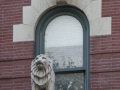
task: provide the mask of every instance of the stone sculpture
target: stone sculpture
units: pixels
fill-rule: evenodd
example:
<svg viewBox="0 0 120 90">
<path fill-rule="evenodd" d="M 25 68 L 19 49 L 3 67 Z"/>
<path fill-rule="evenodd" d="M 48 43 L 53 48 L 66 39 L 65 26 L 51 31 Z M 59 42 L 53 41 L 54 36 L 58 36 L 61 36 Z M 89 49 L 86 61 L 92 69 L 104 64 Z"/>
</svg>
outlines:
<svg viewBox="0 0 120 90">
<path fill-rule="evenodd" d="M 36 58 L 32 61 L 31 66 L 31 76 L 32 90 L 54 90 L 55 76 L 53 69 L 53 65 L 51 64 L 53 64 L 51 59 L 46 55 L 41 54 L 41 55 L 36 56 Z"/>
</svg>

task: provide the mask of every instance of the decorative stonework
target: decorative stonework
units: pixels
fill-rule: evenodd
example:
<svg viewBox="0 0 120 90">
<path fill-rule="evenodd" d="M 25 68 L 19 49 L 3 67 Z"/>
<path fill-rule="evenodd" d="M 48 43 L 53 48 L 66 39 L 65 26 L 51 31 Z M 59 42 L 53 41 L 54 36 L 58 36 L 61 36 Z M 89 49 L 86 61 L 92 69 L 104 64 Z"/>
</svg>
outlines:
<svg viewBox="0 0 120 90">
<path fill-rule="evenodd" d="M 38 19 L 39 21 L 39 15 L 40 17 L 42 13 L 49 8 L 56 5 L 56 0 L 31 0 L 31 6 L 27 6 L 23 7 L 23 24 L 15 25 L 13 25 L 13 42 L 28 41 L 33 41 L 34 39 L 35 26 L 36 26 Z M 101 17 L 102 9 L 102 0 L 67 0 L 65 1 L 69 4 L 77 7 L 84 11 L 86 15 L 87 16 L 90 23 L 90 34 L 91 36 L 104 35 L 110 35 L 111 33 L 111 17 Z"/>
<path fill-rule="evenodd" d="M 41 55 L 36 56 L 36 58 L 32 61 L 31 66 L 31 76 L 32 90 L 43 90 L 41 89 L 50 90 L 54 90 L 55 76 L 53 69 L 53 66 L 52 59 L 51 59 L 46 55 L 41 54 Z"/>
</svg>

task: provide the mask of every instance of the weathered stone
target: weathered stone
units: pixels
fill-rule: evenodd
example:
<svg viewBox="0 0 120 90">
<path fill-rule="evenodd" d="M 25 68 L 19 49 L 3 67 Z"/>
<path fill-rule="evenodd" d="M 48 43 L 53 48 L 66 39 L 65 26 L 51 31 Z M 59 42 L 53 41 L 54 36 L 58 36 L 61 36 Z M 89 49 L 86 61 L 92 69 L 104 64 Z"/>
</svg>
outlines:
<svg viewBox="0 0 120 90">
<path fill-rule="evenodd" d="M 41 55 L 36 56 L 36 58 L 32 61 L 31 68 L 31 76 L 32 90 L 43 90 L 41 89 L 50 90 L 54 90 L 55 76 L 53 69 L 53 64 L 51 59 L 46 55 L 41 54 Z"/>
</svg>

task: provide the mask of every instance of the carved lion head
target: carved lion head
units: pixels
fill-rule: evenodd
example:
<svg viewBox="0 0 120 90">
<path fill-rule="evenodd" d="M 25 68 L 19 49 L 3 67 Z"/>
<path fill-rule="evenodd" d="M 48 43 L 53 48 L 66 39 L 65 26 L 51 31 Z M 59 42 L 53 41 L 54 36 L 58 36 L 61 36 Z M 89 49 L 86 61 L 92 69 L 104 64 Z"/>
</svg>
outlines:
<svg viewBox="0 0 120 90">
<path fill-rule="evenodd" d="M 43 85 L 48 82 L 51 78 L 52 75 L 54 74 L 52 66 L 52 60 L 46 55 L 41 54 L 37 56 L 36 57 L 32 62 L 31 65 L 31 77 L 34 82 L 38 85 Z"/>
<path fill-rule="evenodd" d="M 46 69 L 48 66 L 49 65 L 51 64 L 52 66 L 52 63 L 50 59 L 47 55 L 40 54 L 39 56 L 38 54 L 34 60 L 35 64 L 38 69 Z"/>
</svg>

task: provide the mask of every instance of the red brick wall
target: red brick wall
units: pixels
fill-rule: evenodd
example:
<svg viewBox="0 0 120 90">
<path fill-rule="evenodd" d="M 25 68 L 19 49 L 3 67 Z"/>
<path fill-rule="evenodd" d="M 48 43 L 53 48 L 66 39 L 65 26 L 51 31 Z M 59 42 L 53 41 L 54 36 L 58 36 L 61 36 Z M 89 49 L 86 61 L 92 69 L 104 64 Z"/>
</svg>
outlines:
<svg viewBox="0 0 120 90">
<path fill-rule="evenodd" d="M 31 0 L 0 0 L 0 90 L 31 90 L 30 81 L 30 65 L 32 58 L 33 60 L 34 50 L 34 42 L 21 42 L 13 43 L 13 25 L 16 24 L 21 24 L 22 22 L 22 10 L 23 6 L 29 6 L 31 4 Z"/>
<path fill-rule="evenodd" d="M 91 90 L 120 90 L 120 0 L 102 0 L 102 16 L 105 17 L 112 17 L 112 35 L 104 36 L 95 37 L 91 37 L 91 44 L 90 51 L 91 53 L 90 64 L 91 70 L 90 68 L 91 73 L 90 78 Z"/>
<path fill-rule="evenodd" d="M 31 0 L 0 0 L 0 90 L 31 90 L 30 81 L 30 65 L 34 55 L 34 42 L 12 42 L 13 34 L 13 24 L 21 24 L 22 22 L 22 7 L 24 6 L 28 6 L 31 4 Z M 102 3 L 102 16 L 105 17 L 112 17 L 112 35 L 103 36 L 91 37 L 90 52 L 90 84 L 91 90 L 120 90 L 120 40 L 120 0 L 103 0 Z"/>
</svg>

